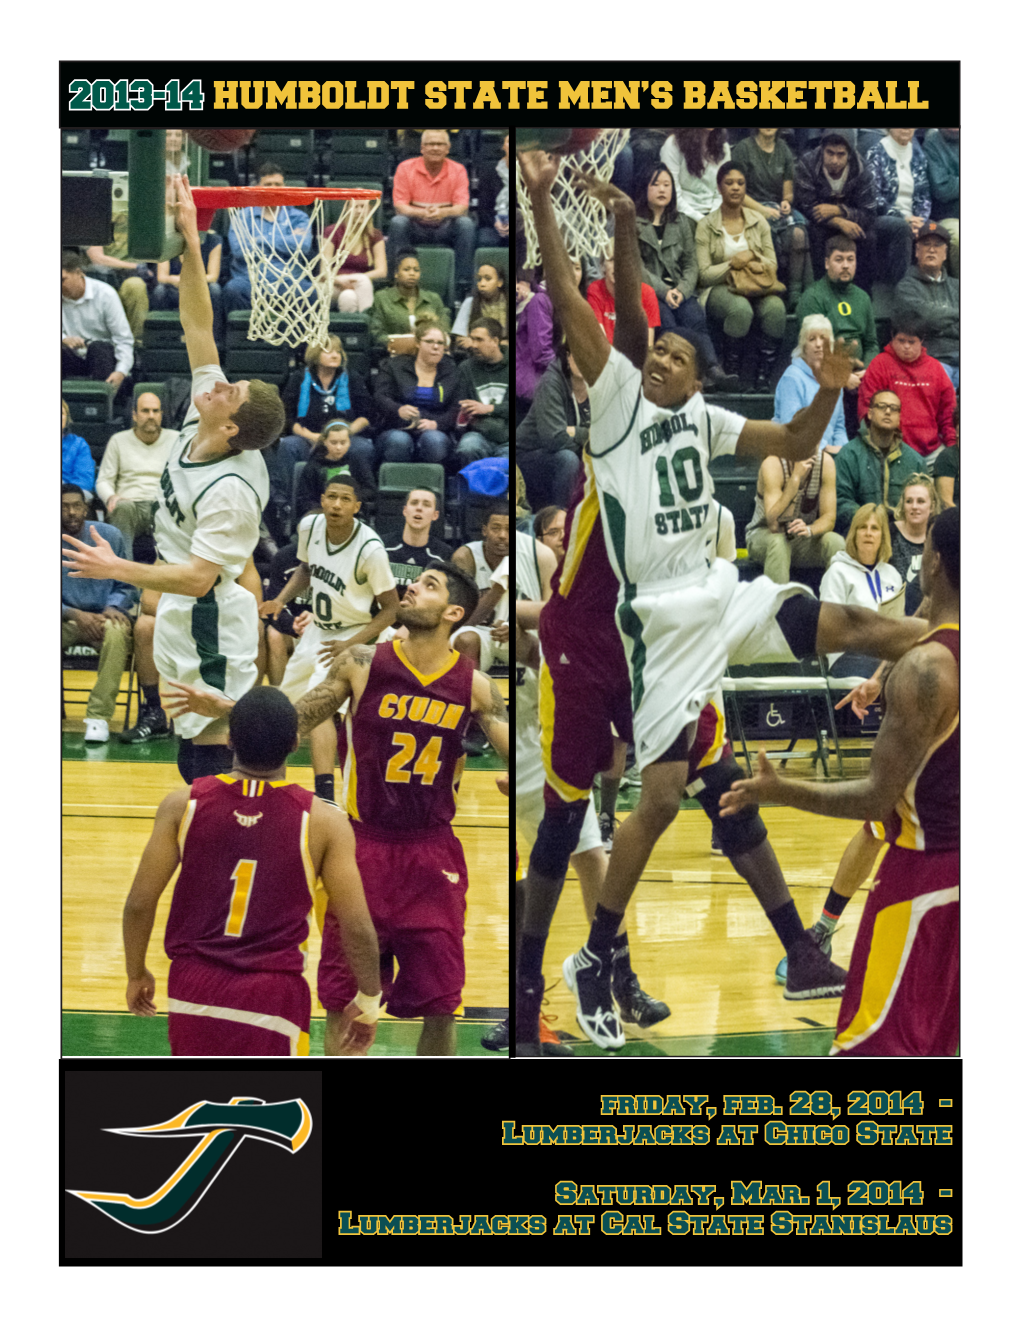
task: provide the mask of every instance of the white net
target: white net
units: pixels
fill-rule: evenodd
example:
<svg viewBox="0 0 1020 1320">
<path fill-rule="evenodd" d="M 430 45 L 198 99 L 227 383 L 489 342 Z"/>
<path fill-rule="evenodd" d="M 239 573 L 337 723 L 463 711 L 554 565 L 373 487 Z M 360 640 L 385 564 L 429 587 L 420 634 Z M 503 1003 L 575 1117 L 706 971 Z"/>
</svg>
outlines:
<svg viewBox="0 0 1020 1320">
<path fill-rule="evenodd" d="M 266 208 L 230 208 L 232 237 L 237 237 L 247 265 L 251 287 L 251 316 L 247 338 L 295 348 L 304 345 L 326 346 L 329 333 L 329 316 L 336 276 L 349 255 L 362 243 L 371 219 L 380 201 L 376 199 L 346 199 L 338 223 L 342 231 L 326 221 L 324 199 L 315 198 L 308 216 L 292 207 Z"/>
<path fill-rule="evenodd" d="M 616 160 L 631 134 L 629 129 L 605 130 L 587 147 L 563 157 L 560 169 L 552 188 L 552 201 L 568 251 L 576 258 L 584 256 L 601 259 L 608 250 L 609 240 L 606 230 L 607 215 L 603 206 L 587 190 L 573 182 L 573 174 L 578 170 L 606 181 L 611 177 Z M 527 266 L 532 267 L 540 265 L 541 257 L 529 198 L 517 164 L 517 200 L 524 217 L 524 226 L 527 243 Z"/>
</svg>

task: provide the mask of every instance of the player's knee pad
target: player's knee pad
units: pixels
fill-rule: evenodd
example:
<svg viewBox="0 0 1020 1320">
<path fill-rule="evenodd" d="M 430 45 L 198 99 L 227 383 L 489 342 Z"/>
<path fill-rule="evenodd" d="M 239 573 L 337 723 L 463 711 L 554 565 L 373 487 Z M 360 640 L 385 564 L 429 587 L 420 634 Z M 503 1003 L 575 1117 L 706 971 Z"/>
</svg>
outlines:
<svg viewBox="0 0 1020 1320">
<path fill-rule="evenodd" d="M 793 654 L 799 659 L 816 652 L 819 615 L 822 603 L 813 596 L 799 594 L 785 600 L 776 615 L 776 620 Z"/>
<path fill-rule="evenodd" d="M 749 805 L 733 816 L 720 816 L 720 799 L 735 781 L 746 777 L 732 756 L 726 756 L 720 761 L 701 770 L 696 781 L 691 786 L 698 801 L 711 819 L 716 840 L 728 858 L 734 858 L 752 850 L 767 838 L 767 832 L 757 804 Z"/>
<path fill-rule="evenodd" d="M 570 803 L 562 802 L 553 807 L 546 803 L 544 814 L 538 828 L 535 844 L 531 852 L 530 866 L 541 875 L 553 878 L 565 877 L 570 857 L 576 851 L 580 838 L 582 825 L 588 806 L 588 798 Z"/>
</svg>

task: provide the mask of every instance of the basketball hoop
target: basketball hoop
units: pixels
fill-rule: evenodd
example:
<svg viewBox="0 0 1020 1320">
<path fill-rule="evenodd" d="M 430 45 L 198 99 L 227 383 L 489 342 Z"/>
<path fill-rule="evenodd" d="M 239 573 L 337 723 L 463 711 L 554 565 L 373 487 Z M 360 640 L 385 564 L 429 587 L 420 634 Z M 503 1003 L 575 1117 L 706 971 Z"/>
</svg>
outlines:
<svg viewBox="0 0 1020 1320">
<path fill-rule="evenodd" d="M 380 191 L 354 188 L 195 187 L 191 190 L 198 212 L 198 230 L 210 229 L 216 209 L 229 209 L 233 235 L 237 238 L 247 266 L 251 285 L 251 316 L 247 338 L 277 345 L 326 345 L 329 332 L 329 315 L 335 277 L 352 251 L 360 244 L 381 198 Z M 345 229 L 328 261 L 323 252 L 326 230 L 333 227 L 325 222 L 324 203 L 335 199 L 345 202 L 338 222 Z M 309 225 L 314 240 L 309 251 L 301 251 L 302 233 L 294 234 L 289 217 L 281 217 L 281 208 L 310 206 Z M 245 211 L 258 207 L 273 208 L 268 230 L 257 229 L 246 221 Z"/>
<path fill-rule="evenodd" d="M 577 260 L 584 256 L 601 259 L 608 250 L 610 239 L 606 232 L 607 213 L 601 203 L 573 179 L 574 172 L 579 171 L 607 181 L 611 178 L 616 160 L 629 138 L 630 129 L 605 130 L 588 145 L 579 150 L 563 155 L 560 168 L 551 190 L 552 205 L 568 250 Z M 524 226 L 527 243 L 527 263 L 529 268 L 541 264 L 541 256 L 529 196 L 522 180 L 518 161 L 517 170 L 517 200 L 524 217 Z"/>
</svg>

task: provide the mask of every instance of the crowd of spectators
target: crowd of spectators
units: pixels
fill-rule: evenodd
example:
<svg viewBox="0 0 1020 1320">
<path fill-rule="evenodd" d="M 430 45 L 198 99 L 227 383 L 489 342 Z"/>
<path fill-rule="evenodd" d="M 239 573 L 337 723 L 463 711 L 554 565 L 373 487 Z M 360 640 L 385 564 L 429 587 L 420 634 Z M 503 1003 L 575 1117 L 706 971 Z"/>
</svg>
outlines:
<svg viewBox="0 0 1020 1320">
<path fill-rule="evenodd" d="M 296 528 L 302 517 L 318 510 L 329 483 L 339 475 L 356 482 L 361 519 L 376 526 L 379 467 L 385 462 L 437 463 L 443 477 L 407 493 L 401 530 L 391 520 L 381 532 L 401 593 L 429 564 L 457 556 L 484 589 L 483 598 L 457 646 L 490 666 L 507 663 L 509 509 L 505 502 L 509 448 L 509 351 L 506 260 L 476 261 L 476 248 L 509 248 L 509 137 L 503 137 L 502 157 L 479 169 L 474 199 L 465 165 L 451 158 L 449 133 L 429 128 L 394 172 L 390 222 L 376 215 L 335 279 L 330 303 L 341 312 L 365 315 L 372 350 L 355 365 L 338 335 L 299 351 L 280 390 L 287 421 L 280 439 L 265 452 L 271 492 L 250 583 L 275 598 L 281 581 L 296 568 Z M 138 263 L 128 257 L 125 226 L 110 247 L 62 251 L 62 377 L 105 381 L 114 387 L 114 413 L 131 422 L 96 446 L 77 434 L 68 404 L 62 399 L 62 530 L 87 538 L 93 526 L 124 556 L 153 560 L 152 517 L 161 474 L 186 403 L 172 380 L 158 393 L 131 391 L 132 384 L 146 379 L 138 358 L 146 314 L 177 309 L 180 262 Z M 81 644 L 100 651 L 100 674 L 87 709 L 87 740 L 106 741 L 122 667 L 131 651 L 132 627 L 155 606 L 101 583 L 84 588 L 63 572 L 63 649 Z M 282 274 L 293 249 L 314 251 L 308 215 L 298 207 L 256 207 L 235 213 L 228 234 L 204 234 L 202 250 L 214 312 L 214 336 L 223 354 L 228 312 L 250 307 L 251 288 L 237 232 L 241 226 Z M 300 609 L 267 624 L 260 669 L 278 684 L 294 641 Z M 454 249 L 454 298 L 423 287 L 418 243 Z M 465 541 L 448 506 L 452 494 L 491 496 L 481 535 Z M 133 743 L 167 732 L 149 670 L 143 721 L 120 736 Z M 269 159 L 253 171 L 261 187 L 285 186 L 284 172 Z M 325 257 L 344 236 L 338 223 L 322 236 Z M 109 600 L 87 595 L 101 586 Z"/>
<path fill-rule="evenodd" d="M 755 512 L 744 529 L 748 556 L 779 582 L 803 567 L 830 572 L 841 556 L 859 563 L 844 541 L 859 510 L 871 506 L 886 523 L 883 536 L 905 583 L 908 612 L 918 605 L 916 558 L 924 538 L 921 522 L 959 498 L 959 129 L 738 129 L 633 130 L 614 168 L 613 181 L 635 200 L 650 344 L 667 330 L 681 333 L 697 345 L 703 369 L 702 389 L 732 396 L 721 401 L 744 413 L 741 393 L 772 395 L 773 420 L 786 422 L 818 392 L 813 368 L 838 337 L 849 346 L 855 367 L 814 458 L 800 465 L 767 458 L 758 474 Z M 517 252 L 516 451 L 526 510 L 566 507 L 577 479 L 590 422 L 586 388 L 565 351 L 539 269 L 529 269 L 520 237 Z M 611 223 L 600 268 L 575 258 L 575 273 L 610 342 L 615 322 Z"/>
</svg>

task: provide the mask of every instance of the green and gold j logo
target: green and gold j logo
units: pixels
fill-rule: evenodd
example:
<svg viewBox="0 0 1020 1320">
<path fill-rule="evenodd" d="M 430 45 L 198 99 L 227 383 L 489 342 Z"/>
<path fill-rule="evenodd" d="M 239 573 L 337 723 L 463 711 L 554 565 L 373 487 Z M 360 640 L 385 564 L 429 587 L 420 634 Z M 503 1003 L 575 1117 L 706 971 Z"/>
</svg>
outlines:
<svg viewBox="0 0 1020 1320">
<path fill-rule="evenodd" d="M 162 1186 L 150 1195 L 137 1198 L 127 1194 L 67 1190 L 124 1226 L 141 1233 L 161 1233 L 178 1225 L 194 1209 L 247 1136 L 274 1144 L 296 1154 L 312 1134 L 312 1116 L 301 1098 L 272 1104 L 253 1097 L 233 1097 L 228 1105 L 202 1100 L 163 1123 L 145 1127 L 111 1129 L 107 1130 L 131 1136 L 193 1138 L 198 1144 Z"/>
</svg>

